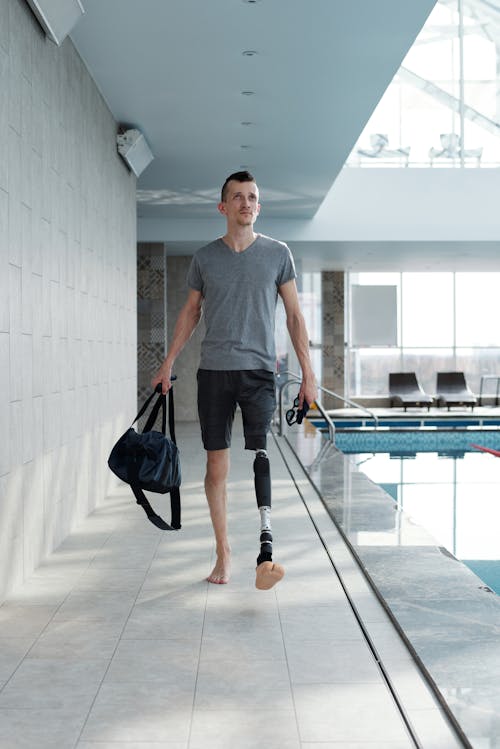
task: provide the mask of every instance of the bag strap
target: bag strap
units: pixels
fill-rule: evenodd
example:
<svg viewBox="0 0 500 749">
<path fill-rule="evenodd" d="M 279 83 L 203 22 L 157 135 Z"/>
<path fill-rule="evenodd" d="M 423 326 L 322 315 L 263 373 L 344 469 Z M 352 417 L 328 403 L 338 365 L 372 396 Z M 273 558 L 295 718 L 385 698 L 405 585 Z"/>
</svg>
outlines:
<svg viewBox="0 0 500 749">
<path fill-rule="evenodd" d="M 155 513 L 144 493 L 134 478 L 137 474 L 137 463 L 133 461 L 130 484 L 137 502 L 144 510 L 149 520 L 157 527 L 163 530 L 177 530 L 181 528 L 181 515 L 180 492 L 178 486 L 170 490 L 171 515 L 171 524 L 166 523 L 161 516 Z M 155 394 L 159 392 L 159 397 L 155 403 L 142 433 L 151 431 L 159 412 L 162 408 L 162 433 L 166 436 L 166 396 L 161 393 L 162 387 L 160 382 L 156 387 L 152 395 L 147 399 L 133 423 L 134 423 L 145 413 Z M 176 445 L 175 433 L 173 386 L 168 390 L 169 400 L 169 430 L 172 441 Z M 173 375 L 170 381 L 174 381 L 177 377 Z"/>
<path fill-rule="evenodd" d="M 138 505 L 142 506 L 149 520 L 157 527 L 162 530 L 174 531 L 181 529 L 180 516 L 180 494 L 178 488 L 172 489 L 170 493 L 171 503 L 171 512 L 172 518 L 170 526 L 160 515 L 155 513 L 152 507 L 141 488 L 132 482 L 130 484 Z"/>
<path fill-rule="evenodd" d="M 144 403 L 139 412 L 133 421 L 131 425 L 131 426 L 134 424 L 143 416 L 150 404 L 155 395 L 158 391 L 158 387 L 162 388 L 160 384 L 147 399 Z"/>
<path fill-rule="evenodd" d="M 163 435 L 166 435 L 166 396 L 160 393 L 156 402 L 153 407 L 145 425 L 142 431 L 144 433 L 151 431 L 156 421 L 160 409 L 161 407 L 162 413 L 162 426 L 161 430 Z M 172 389 L 171 387 L 168 393 L 171 393 Z"/>
</svg>

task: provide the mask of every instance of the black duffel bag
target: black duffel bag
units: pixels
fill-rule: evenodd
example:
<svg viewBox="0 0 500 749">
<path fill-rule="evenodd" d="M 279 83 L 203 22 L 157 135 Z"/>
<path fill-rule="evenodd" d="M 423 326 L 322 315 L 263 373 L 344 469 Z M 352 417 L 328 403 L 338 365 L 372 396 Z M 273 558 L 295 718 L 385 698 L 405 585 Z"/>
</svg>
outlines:
<svg viewBox="0 0 500 749">
<path fill-rule="evenodd" d="M 161 393 L 162 387 L 160 383 L 143 405 L 131 426 L 120 438 L 114 446 L 108 460 L 108 466 L 120 479 L 130 485 L 138 504 L 142 506 L 149 520 L 157 527 L 163 530 L 177 530 L 181 528 L 181 514 L 180 497 L 181 471 L 179 453 L 175 438 L 173 386 L 168 391 L 169 403 L 168 409 L 170 440 L 166 435 L 166 396 Z M 163 494 L 170 493 L 171 507 L 171 524 L 166 523 L 163 518 L 155 513 L 144 493 L 145 490 Z M 138 434 L 133 426 L 145 413 L 157 392 L 158 396 L 142 432 Z M 161 408 L 162 414 L 162 432 L 154 431 L 153 427 Z"/>
</svg>

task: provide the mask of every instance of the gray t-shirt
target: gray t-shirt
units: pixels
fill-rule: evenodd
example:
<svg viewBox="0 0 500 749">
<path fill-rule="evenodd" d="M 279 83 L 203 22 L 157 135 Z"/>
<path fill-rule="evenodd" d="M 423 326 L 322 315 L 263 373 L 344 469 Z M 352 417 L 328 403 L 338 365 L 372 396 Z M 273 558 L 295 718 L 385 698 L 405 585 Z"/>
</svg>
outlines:
<svg viewBox="0 0 500 749">
<path fill-rule="evenodd" d="M 201 349 L 200 369 L 231 370 L 260 369 L 276 371 L 275 334 L 275 313 L 279 286 L 295 278 L 296 274 L 292 255 L 286 244 L 259 234 L 253 243 L 242 252 L 235 252 L 220 238 L 198 250 L 193 257 L 187 278 L 188 286 L 202 293 L 206 333 Z"/>
</svg>

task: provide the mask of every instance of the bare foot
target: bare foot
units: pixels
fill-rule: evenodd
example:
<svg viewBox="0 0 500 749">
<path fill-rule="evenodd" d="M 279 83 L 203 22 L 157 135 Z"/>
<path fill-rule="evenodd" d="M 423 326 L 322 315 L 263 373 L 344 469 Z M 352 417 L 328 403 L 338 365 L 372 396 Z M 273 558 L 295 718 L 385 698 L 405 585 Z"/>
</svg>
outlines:
<svg viewBox="0 0 500 749">
<path fill-rule="evenodd" d="M 224 555 L 218 555 L 215 566 L 210 575 L 206 578 L 208 582 L 216 584 L 228 584 L 230 577 L 230 557 L 229 553 Z"/>
<path fill-rule="evenodd" d="M 285 571 L 282 565 L 267 561 L 261 563 L 256 569 L 256 580 L 255 585 L 258 590 L 267 590 L 271 588 L 284 577 Z"/>
</svg>

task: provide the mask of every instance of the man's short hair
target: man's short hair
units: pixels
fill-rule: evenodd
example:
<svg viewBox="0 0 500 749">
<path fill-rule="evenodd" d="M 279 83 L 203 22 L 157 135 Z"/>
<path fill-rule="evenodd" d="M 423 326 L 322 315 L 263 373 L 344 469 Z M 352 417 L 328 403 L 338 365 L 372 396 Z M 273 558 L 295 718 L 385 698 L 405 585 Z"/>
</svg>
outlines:
<svg viewBox="0 0 500 749">
<path fill-rule="evenodd" d="M 224 202 L 226 197 L 228 183 L 233 180 L 240 182 L 255 182 L 255 179 L 249 171 L 245 170 L 236 172 L 227 177 L 222 187 L 221 194 L 221 202 Z"/>
</svg>

